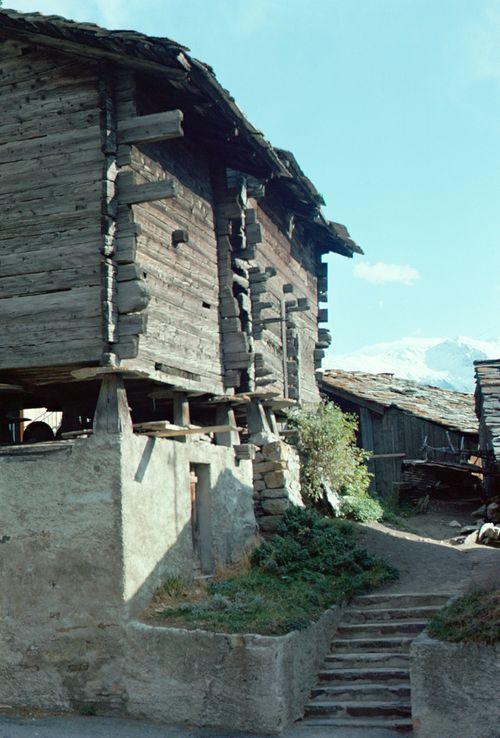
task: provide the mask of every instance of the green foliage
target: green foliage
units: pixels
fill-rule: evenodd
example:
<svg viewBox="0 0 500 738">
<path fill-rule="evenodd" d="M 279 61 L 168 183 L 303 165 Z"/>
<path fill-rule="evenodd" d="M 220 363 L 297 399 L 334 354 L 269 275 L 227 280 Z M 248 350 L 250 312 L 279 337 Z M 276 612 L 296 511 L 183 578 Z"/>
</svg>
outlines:
<svg viewBox="0 0 500 738">
<path fill-rule="evenodd" d="M 334 495 L 339 496 L 339 504 L 333 514 L 363 522 L 382 519 L 383 511 L 379 502 L 368 494 L 371 476 L 365 463 L 370 454 L 356 445 L 356 435 L 358 427 L 357 417 L 353 414 L 345 413 L 333 403 L 323 402 L 313 409 L 300 409 L 291 411 L 288 417 L 288 425 L 297 431 L 296 445 L 301 459 L 301 482 L 303 495 L 313 503 L 322 499 L 326 482 Z"/>
<path fill-rule="evenodd" d="M 326 608 L 350 598 L 355 593 L 365 591 L 397 577 L 397 571 L 382 560 L 356 545 L 356 533 L 352 525 L 344 521 L 325 518 L 312 509 L 291 508 L 285 515 L 277 535 L 263 542 L 253 553 L 249 569 L 238 574 L 210 582 L 203 598 L 193 601 L 182 601 L 160 610 L 159 615 L 173 624 L 232 632 L 247 632 L 276 634 L 306 627 L 313 620 L 317 619 Z"/>
<path fill-rule="evenodd" d="M 431 636 L 440 640 L 454 642 L 494 644 L 500 641 L 500 589 L 496 589 L 491 592 L 478 592 L 465 595 L 457 599 L 437 614 L 432 620 L 429 626 L 429 632 Z"/>
<path fill-rule="evenodd" d="M 376 521 L 380 520 L 384 515 L 384 511 L 379 501 L 367 494 L 359 494 L 357 495 L 346 495 L 342 497 L 340 507 L 340 514 L 345 517 L 361 522 Z"/>
<path fill-rule="evenodd" d="M 339 407 L 330 402 L 323 402 L 313 409 L 300 408 L 289 413 L 287 425 L 297 431 L 297 447 L 301 460 L 301 482 L 304 493 L 313 501 L 321 497 L 325 478 L 330 483 L 333 492 L 344 494 L 355 494 L 366 493 L 371 478 L 364 463 L 368 455 L 365 451 L 356 446 L 357 419 L 355 415 L 343 413 Z"/>
</svg>

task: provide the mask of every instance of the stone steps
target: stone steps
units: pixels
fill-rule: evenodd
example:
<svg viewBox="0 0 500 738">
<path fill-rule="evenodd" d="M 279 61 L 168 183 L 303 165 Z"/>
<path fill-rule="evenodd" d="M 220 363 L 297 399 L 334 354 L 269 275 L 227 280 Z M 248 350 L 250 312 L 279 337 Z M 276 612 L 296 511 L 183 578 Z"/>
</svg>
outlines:
<svg viewBox="0 0 500 738">
<path fill-rule="evenodd" d="M 356 623 L 342 623 L 339 627 L 337 633 L 337 638 L 350 637 L 358 638 L 363 637 L 396 636 L 396 637 L 419 634 L 426 626 L 428 619 L 422 620 L 414 620 L 401 619 L 397 620 Z"/>
<path fill-rule="evenodd" d="M 341 653 L 337 651 L 326 655 L 325 664 L 330 668 L 353 668 L 363 666 L 367 666 L 374 667 L 378 666 L 383 667 L 408 667 L 410 654 L 398 651 L 379 651 L 375 652 L 363 651 L 345 652 Z"/>
<path fill-rule="evenodd" d="M 439 611 L 440 607 L 431 605 L 421 606 L 401 608 L 376 608 L 378 607 L 366 608 L 361 607 L 355 608 L 349 608 L 344 615 L 343 622 L 348 623 L 360 623 L 373 621 L 382 622 L 380 621 L 406 620 L 427 620 L 433 617 Z"/>
<path fill-rule="evenodd" d="M 305 710 L 303 726 L 330 726 L 332 738 L 342 735 L 344 729 L 363 730 L 363 735 L 369 736 L 372 728 L 405 732 L 412 730 L 411 713 L 411 694 L 409 674 L 409 648 L 412 641 L 426 626 L 429 620 L 449 599 L 449 595 L 438 593 L 406 593 L 402 594 L 375 594 L 356 597 L 344 614 L 338 628 Z"/>
<path fill-rule="evenodd" d="M 413 727 L 412 720 L 403 718 L 362 718 L 356 717 L 342 718 L 327 716 L 316 716 L 307 719 L 307 726 L 314 727 L 332 727 L 332 738 L 341 738 L 343 732 L 339 732 L 344 728 L 349 729 L 376 729 L 378 734 L 381 729 L 402 732 L 411 731 Z M 312 733 L 310 738 L 314 738 L 314 733 Z M 366 735 L 370 735 L 367 731 Z"/>
<path fill-rule="evenodd" d="M 342 684 L 340 685 L 324 683 L 315 687 L 312 691 L 311 696 L 312 700 L 319 699 L 327 699 L 334 698 L 337 700 L 349 702 L 353 700 L 370 702 L 371 701 L 379 700 L 383 702 L 396 701 L 406 703 L 410 700 L 410 686 L 407 680 L 402 682 L 388 683 L 381 683 L 373 682 Z"/>
<path fill-rule="evenodd" d="M 363 650 L 372 651 L 375 649 L 379 651 L 384 650 L 398 651 L 407 653 L 414 637 L 406 636 L 402 637 L 381 636 L 377 637 L 373 637 L 351 638 L 347 637 L 337 638 L 332 642 L 332 650 L 339 653 L 343 653 L 355 650 Z"/>
<path fill-rule="evenodd" d="M 370 702 L 357 700 L 349 701 L 343 701 L 332 698 L 333 699 L 322 699 L 312 700 L 306 705 L 305 716 L 312 715 L 326 714 L 333 717 L 345 717 L 349 716 L 358 717 L 411 717 L 411 706 L 408 700 L 406 702 L 394 701 L 384 701 L 378 700 Z"/>
<path fill-rule="evenodd" d="M 356 608 L 365 607 L 386 609 L 389 608 L 400 608 L 415 607 L 434 606 L 440 608 L 447 602 L 451 595 L 438 593 L 417 593 L 385 594 L 378 594 L 360 595 L 353 599 L 351 605 Z"/>
<path fill-rule="evenodd" d="M 362 682 L 369 683 L 377 681 L 400 683 L 402 681 L 409 681 L 409 668 L 364 667 L 358 668 L 324 668 L 318 674 L 320 682 L 326 681 L 351 682 L 355 681 L 358 683 Z"/>
</svg>

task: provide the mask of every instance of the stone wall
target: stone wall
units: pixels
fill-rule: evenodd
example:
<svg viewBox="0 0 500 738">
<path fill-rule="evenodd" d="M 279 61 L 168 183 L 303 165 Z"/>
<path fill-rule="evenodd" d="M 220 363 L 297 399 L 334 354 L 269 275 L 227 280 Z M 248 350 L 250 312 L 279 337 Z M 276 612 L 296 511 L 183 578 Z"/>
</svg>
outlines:
<svg viewBox="0 0 500 738">
<path fill-rule="evenodd" d="M 293 505 L 303 506 L 300 490 L 300 465 L 297 451 L 282 440 L 271 440 L 259 448 L 255 456 L 253 467 L 253 481 L 255 510 L 260 530 L 264 533 L 270 533 L 276 530 L 286 510 Z"/>
<path fill-rule="evenodd" d="M 128 712 L 137 717 L 148 717 L 158 720 L 248 731 L 258 733 L 278 733 L 301 716 L 340 618 L 341 610 L 335 606 L 308 628 L 281 636 L 229 635 L 177 628 L 156 627 L 132 621 L 127 628 L 127 658 L 122 677 L 128 693 Z"/>
<path fill-rule="evenodd" d="M 444 642 L 433 639 L 424 632 L 413 643 L 410 650 L 410 670 L 414 734 L 420 738 L 486 738 L 497 735 L 500 722 L 500 704 L 498 698 L 500 687 L 500 648 L 480 645 Z"/>
<path fill-rule="evenodd" d="M 252 462 L 235 460 L 232 449 L 201 442 L 181 443 L 165 439 L 150 439 L 127 432 L 122 434 L 97 432 L 90 438 L 0 449 L 0 703 L 50 709 L 91 709 L 108 713 L 115 709 L 126 713 L 128 696 L 122 677 L 125 642 L 124 630 L 130 615 L 142 609 L 166 572 L 191 574 L 199 568 L 191 529 L 190 464 L 203 465 L 210 477 L 207 505 L 212 559 L 223 564 L 236 559 L 255 533 L 252 497 Z"/>
</svg>

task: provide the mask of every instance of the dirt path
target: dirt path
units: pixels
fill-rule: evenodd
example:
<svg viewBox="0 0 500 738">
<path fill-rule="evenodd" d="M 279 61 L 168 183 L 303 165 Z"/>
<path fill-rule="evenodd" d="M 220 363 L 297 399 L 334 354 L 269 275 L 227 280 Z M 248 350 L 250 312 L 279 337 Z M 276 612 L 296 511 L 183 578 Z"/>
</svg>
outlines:
<svg viewBox="0 0 500 738">
<path fill-rule="evenodd" d="M 500 570 L 500 549 L 470 543 L 458 546 L 449 541 L 458 534 L 459 528 L 448 525 L 453 519 L 463 524 L 470 522 L 470 517 L 443 511 L 439 513 L 433 512 L 404 519 L 407 524 L 415 533 L 404 532 L 381 523 L 362 524 L 361 542 L 369 550 L 385 558 L 388 562 L 397 567 L 400 573 L 399 580 L 381 590 L 391 592 L 433 592 L 454 593 L 468 587 L 471 581 L 480 581 Z"/>
</svg>

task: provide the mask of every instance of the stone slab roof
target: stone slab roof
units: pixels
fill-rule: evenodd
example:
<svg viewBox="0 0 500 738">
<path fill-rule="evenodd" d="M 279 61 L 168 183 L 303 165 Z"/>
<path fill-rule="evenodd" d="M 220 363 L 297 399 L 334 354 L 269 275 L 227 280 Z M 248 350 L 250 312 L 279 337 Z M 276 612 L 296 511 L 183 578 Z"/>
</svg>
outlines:
<svg viewBox="0 0 500 738">
<path fill-rule="evenodd" d="M 491 439 L 493 454 L 497 462 L 500 462 L 500 359 L 494 360 L 475 361 L 476 382 L 476 411 L 478 416 L 486 428 Z"/>
<path fill-rule="evenodd" d="M 351 372 L 334 369 L 325 371 L 320 378 L 320 386 L 325 393 L 338 395 L 353 402 L 367 407 L 382 414 L 388 408 L 395 407 L 407 413 L 442 426 L 449 430 L 467 434 L 478 434 L 478 422 L 475 413 L 474 395 L 452 391 L 399 378 L 391 374 L 372 374 L 360 372 Z"/>
</svg>

